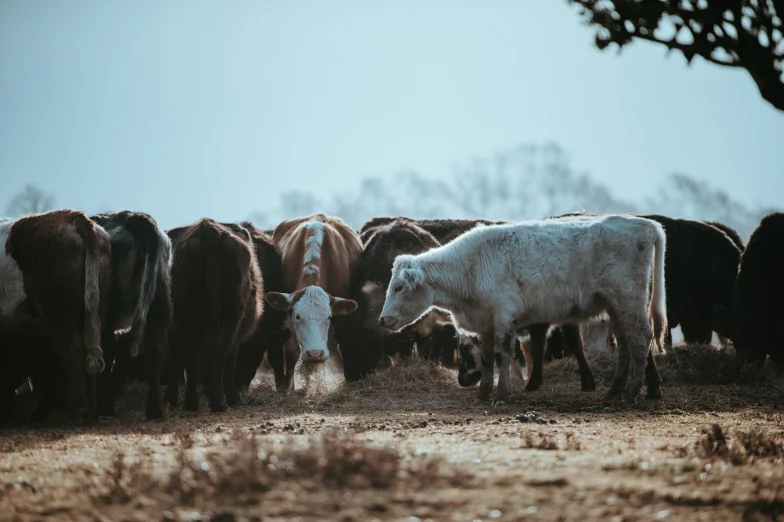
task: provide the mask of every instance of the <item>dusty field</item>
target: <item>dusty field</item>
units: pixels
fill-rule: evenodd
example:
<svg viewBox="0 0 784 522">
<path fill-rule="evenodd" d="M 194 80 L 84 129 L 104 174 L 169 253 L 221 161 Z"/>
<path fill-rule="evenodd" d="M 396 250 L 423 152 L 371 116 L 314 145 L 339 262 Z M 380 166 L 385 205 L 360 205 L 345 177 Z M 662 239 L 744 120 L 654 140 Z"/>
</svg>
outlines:
<svg viewBox="0 0 784 522">
<path fill-rule="evenodd" d="M 518 382 L 513 403 L 498 407 L 476 401 L 473 389 L 460 389 L 451 371 L 416 361 L 354 385 L 334 383 L 322 373 L 314 375 L 306 389 L 284 397 L 274 392 L 265 375 L 245 398 L 247 404 L 224 414 L 169 412 L 166 422 L 146 422 L 141 406 L 143 389 L 137 384 L 126 395 L 117 419 L 107 419 L 92 427 L 72 427 L 60 416 L 44 426 L 0 428 L 0 520 L 64 519 L 115 520 L 375 520 L 626 520 L 784 520 L 784 371 L 738 368 L 729 355 L 692 346 L 660 357 L 665 399 L 628 406 L 600 404 L 615 362 L 609 354 L 592 361 L 600 388 L 596 393 L 582 393 L 573 361 L 559 361 L 546 367 L 544 389 L 526 395 Z M 537 411 L 521 423 L 516 416 Z"/>
</svg>

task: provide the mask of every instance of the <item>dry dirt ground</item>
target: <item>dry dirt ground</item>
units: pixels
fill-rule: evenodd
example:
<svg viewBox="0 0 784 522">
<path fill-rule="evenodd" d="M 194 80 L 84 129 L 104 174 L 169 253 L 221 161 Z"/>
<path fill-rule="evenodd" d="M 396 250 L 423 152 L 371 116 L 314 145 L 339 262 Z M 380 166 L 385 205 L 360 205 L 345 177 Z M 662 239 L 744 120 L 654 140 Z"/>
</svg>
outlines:
<svg viewBox="0 0 784 522">
<path fill-rule="evenodd" d="M 475 389 L 460 389 L 451 370 L 415 360 L 350 386 L 333 380 L 322 370 L 296 393 L 278 395 L 264 374 L 245 397 L 245 405 L 224 414 L 169 412 L 165 422 L 146 422 L 142 408 L 143 384 L 134 385 L 123 399 L 118 417 L 87 427 L 69 425 L 63 414 L 42 426 L 13 426 L 0 429 L 0 520 L 62 519 L 67 520 L 429 520 L 767 520 L 784 519 L 784 371 L 769 368 L 739 368 L 730 354 L 705 347 L 681 347 L 659 357 L 664 397 L 662 401 L 608 406 L 600 402 L 614 367 L 614 356 L 606 353 L 591 361 L 600 387 L 595 393 L 581 392 L 574 361 L 558 361 L 545 368 L 545 384 L 539 392 L 525 393 L 517 382 L 512 403 L 497 407 L 475 400 Z"/>
</svg>

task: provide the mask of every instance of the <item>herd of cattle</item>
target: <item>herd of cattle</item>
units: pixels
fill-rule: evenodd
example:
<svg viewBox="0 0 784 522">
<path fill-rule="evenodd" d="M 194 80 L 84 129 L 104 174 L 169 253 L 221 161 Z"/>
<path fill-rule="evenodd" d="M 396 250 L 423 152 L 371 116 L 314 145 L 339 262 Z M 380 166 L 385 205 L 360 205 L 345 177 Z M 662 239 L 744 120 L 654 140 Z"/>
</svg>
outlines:
<svg viewBox="0 0 784 522">
<path fill-rule="evenodd" d="M 670 330 L 679 325 L 687 342 L 710 343 L 714 331 L 749 362 L 784 361 L 784 337 L 778 335 L 784 312 L 784 212 L 765 216 L 745 246 L 736 232 L 724 225 L 658 216 L 572 214 L 519 223 L 475 220 L 372 218 L 357 233 L 338 218 L 318 214 L 282 222 L 272 231 L 260 231 L 250 223 L 226 224 L 207 219 L 163 232 L 149 215 L 135 212 L 109 212 L 89 217 L 78 211 L 61 210 L 12 220 L 0 218 L 0 368 L 0 422 L 14 418 L 14 398 L 26 388 L 37 396 L 32 420 L 44 420 L 54 409 L 67 403 L 79 421 L 112 414 L 129 378 L 147 381 L 146 416 L 151 419 L 163 418 L 162 385 L 166 386 L 164 401 L 176 407 L 182 381 L 186 383 L 184 408 L 198 411 L 201 387 L 213 412 L 239 403 L 266 354 L 280 392 L 292 389 L 296 364 L 322 364 L 329 356 L 340 358 L 346 380 L 362 379 L 394 356 L 419 356 L 458 367 L 458 382 L 464 386 L 479 384 L 479 398 L 491 399 L 496 364 L 500 372 L 495 401 L 509 398 L 511 373 L 525 363 L 528 392 L 541 387 L 543 360 L 569 352 L 577 357 L 583 391 L 596 388 L 585 354 L 615 344 L 619 362 L 607 399 L 635 400 L 645 380 L 648 399 L 661 397 L 660 378 L 652 355 L 671 341 Z"/>
</svg>

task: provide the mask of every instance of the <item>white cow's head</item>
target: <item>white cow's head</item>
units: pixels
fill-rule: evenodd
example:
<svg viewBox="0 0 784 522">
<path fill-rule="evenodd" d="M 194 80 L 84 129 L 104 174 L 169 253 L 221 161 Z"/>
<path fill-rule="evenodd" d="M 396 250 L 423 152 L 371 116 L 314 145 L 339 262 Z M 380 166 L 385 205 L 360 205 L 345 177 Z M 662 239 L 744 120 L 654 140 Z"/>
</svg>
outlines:
<svg viewBox="0 0 784 522">
<path fill-rule="evenodd" d="M 318 286 L 309 286 L 291 294 L 272 292 L 266 293 L 266 300 L 273 307 L 287 312 L 286 325 L 291 332 L 294 339 L 302 348 L 301 357 L 303 361 L 314 362 L 324 362 L 329 355 L 328 339 L 329 330 L 333 315 L 346 315 L 354 311 L 357 307 L 357 303 L 353 300 L 334 297 Z"/>
<path fill-rule="evenodd" d="M 411 255 L 401 255 L 396 258 L 393 267 L 391 280 L 387 289 L 386 298 L 379 321 L 381 325 L 390 330 L 396 331 L 416 320 L 433 305 L 434 294 L 432 288 L 426 284 L 424 273 Z"/>
</svg>

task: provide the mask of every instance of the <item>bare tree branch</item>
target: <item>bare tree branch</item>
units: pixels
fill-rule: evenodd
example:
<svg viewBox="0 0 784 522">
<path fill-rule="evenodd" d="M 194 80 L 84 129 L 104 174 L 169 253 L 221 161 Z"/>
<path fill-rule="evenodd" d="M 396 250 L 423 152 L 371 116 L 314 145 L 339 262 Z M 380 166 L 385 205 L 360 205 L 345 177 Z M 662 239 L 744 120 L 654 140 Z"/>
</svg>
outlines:
<svg viewBox="0 0 784 522">
<path fill-rule="evenodd" d="M 35 185 L 27 184 L 23 190 L 12 198 L 7 209 L 7 215 L 15 217 L 40 213 L 52 210 L 54 201 L 53 197 L 47 194 L 41 189 Z"/>
</svg>

